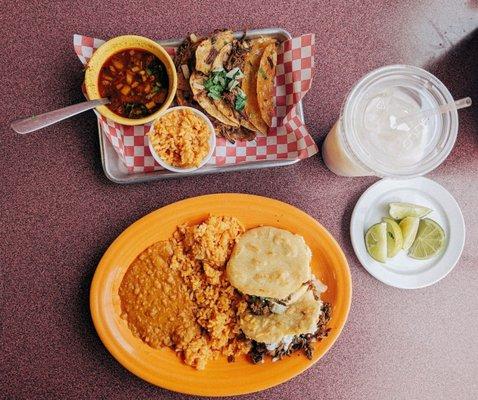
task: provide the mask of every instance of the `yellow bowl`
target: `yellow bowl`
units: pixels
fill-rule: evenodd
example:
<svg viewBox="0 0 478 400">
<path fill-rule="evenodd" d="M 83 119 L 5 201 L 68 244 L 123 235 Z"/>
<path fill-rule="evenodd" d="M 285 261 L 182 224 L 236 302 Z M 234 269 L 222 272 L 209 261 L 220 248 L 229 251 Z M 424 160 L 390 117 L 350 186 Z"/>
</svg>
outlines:
<svg viewBox="0 0 478 400">
<path fill-rule="evenodd" d="M 98 85 L 100 71 L 105 62 L 114 54 L 132 48 L 145 50 L 155 55 L 165 66 L 169 82 L 168 95 L 162 106 L 154 113 L 146 117 L 138 119 L 132 119 L 123 117 L 110 110 L 107 106 L 103 105 L 95 108 L 100 114 L 109 119 L 120 124 L 127 125 L 142 125 L 150 122 L 154 120 L 165 110 L 169 107 L 173 100 L 176 93 L 177 85 L 177 73 L 172 59 L 163 47 L 152 40 L 141 36 L 131 35 L 125 35 L 113 38 L 101 45 L 94 53 L 87 65 L 85 75 L 85 88 L 88 99 L 92 100 L 101 98 Z"/>
</svg>

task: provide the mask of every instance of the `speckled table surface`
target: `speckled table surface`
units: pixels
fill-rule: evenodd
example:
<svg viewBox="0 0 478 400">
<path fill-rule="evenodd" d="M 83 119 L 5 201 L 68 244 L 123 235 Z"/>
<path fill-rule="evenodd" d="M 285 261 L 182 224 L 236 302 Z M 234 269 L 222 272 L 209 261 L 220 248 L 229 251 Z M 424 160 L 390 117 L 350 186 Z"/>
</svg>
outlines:
<svg viewBox="0 0 478 400">
<path fill-rule="evenodd" d="M 243 192 L 273 197 L 301 208 L 326 226 L 342 246 L 350 264 L 354 291 L 350 317 L 340 338 L 323 359 L 299 377 L 267 391 L 243 397 L 253 399 L 421 399 L 476 398 L 478 391 L 478 216 L 478 106 L 461 112 L 459 138 L 449 158 L 428 176 L 445 186 L 456 198 L 463 211 L 467 227 L 466 245 L 460 262 L 448 277 L 430 288 L 414 291 L 396 290 L 377 281 L 362 268 L 352 250 L 348 230 L 352 209 L 359 196 L 376 178 L 340 178 L 327 171 L 319 155 L 290 167 L 201 177 L 121 187 L 108 181 L 102 173 L 95 116 L 91 112 L 22 138 L 8 128 L 10 120 L 81 101 L 82 68 L 72 48 L 72 34 L 79 33 L 105 38 L 131 32 L 155 38 L 182 37 L 192 30 L 204 33 L 220 27 L 282 27 L 295 34 L 315 32 L 317 36 L 317 61 L 315 82 L 304 103 L 308 127 L 319 144 L 336 119 L 344 95 L 355 81 L 372 68 L 391 63 L 408 63 L 426 67 L 444 81 L 456 98 L 471 94 L 478 102 L 478 4 L 476 0 L 394 1 L 289 1 L 287 7 L 268 0 L 242 2 L 216 1 L 149 2 L 139 1 L 5 1 L 0 14 L 2 91 L 1 124 L 1 239 L 0 243 L 1 349 L 0 399 L 116 399 L 163 398 L 178 399 L 187 397 L 149 385 L 129 373 L 109 355 L 94 331 L 88 308 L 89 285 L 101 255 L 118 234 L 139 217 L 166 204 L 192 196 L 217 192 Z"/>
</svg>

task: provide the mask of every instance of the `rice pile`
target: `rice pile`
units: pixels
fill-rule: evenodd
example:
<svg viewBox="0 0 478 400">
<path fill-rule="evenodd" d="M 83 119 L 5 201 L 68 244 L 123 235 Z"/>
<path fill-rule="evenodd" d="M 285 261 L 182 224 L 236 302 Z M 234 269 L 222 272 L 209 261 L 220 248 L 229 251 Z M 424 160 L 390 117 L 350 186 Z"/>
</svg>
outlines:
<svg viewBox="0 0 478 400">
<path fill-rule="evenodd" d="M 236 218 L 228 217 L 211 216 L 205 222 L 198 225 L 178 227 L 171 240 L 173 251 L 170 267 L 179 271 L 190 292 L 190 297 L 196 305 L 195 314 L 197 324 L 201 327 L 202 335 L 193 339 L 184 351 L 184 361 L 188 364 L 200 369 L 204 368 L 208 360 L 213 359 L 221 354 L 232 360 L 238 355 L 247 353 L 250 348 L 250 342 L 237 339 L 240 334 L 239 315 L 245 311 L 247 304 L 229 283 L 225 271 L 225 266 L 235 244 L 237 237 L 245 230 Z"/>
<path fill-rule="evenodd" d="M 189 109 L 182 109 L 180 110 L 174 110 L 161 117 L 154 123 L 153 128 L 148 134 L 150 140 L 156 153 L 167 163 L 175 167 L 186 168 L 197 167 L 208 154 L 210 148 L 209 141 L 211 133 L 208 126 L 204 120 Z"/>
</svg>

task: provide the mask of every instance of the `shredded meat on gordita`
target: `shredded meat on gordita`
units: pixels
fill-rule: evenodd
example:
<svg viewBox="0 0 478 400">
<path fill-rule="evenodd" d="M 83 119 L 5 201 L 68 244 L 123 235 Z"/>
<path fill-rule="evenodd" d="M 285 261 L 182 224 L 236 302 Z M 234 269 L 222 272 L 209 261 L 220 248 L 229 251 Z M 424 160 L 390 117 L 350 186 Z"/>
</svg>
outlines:
<svg viewBox="0 0 478 400">
<path fill-rule="evenodd" d="M 313 348 L 312 343 L 316 341 L 320 341 L 329 334 L 330 330 L 327 326 L 331 318 L 331 305 L 328 303 L 323 303 L 322 308 L 321 307 L 322 313 L 317 324 L 317 329 L 315 333 L 311 334 L 304 334 L 295 336 L 292 341 L 287 347 L 282 342 L 276 349 L 269 351 L 264 343 L 259 343 L 253 340 L 249 354 L 250 359 L 254 364 L 262 362 L 265 356 L 269 354 L 272 358 L 273 361 L 279 360 L 286 356 L 288 356 L 296 351 L 302 350 L 308 359 L 312 359 L 313 353 Z"/>
</svg>

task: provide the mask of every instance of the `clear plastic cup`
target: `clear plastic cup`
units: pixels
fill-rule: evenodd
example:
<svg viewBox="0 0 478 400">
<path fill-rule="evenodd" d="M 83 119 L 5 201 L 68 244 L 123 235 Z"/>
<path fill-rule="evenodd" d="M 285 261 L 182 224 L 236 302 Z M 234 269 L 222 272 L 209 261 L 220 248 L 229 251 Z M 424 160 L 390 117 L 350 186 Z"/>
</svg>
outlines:
<svg viewBox="0 0 478 400">
<path fill-rule="evenodd" d="M 455 142 L 458 129 L 458 114 L 456 108 L 446 113 L 414 118 L 419 112 L 436 108 L 447 103 L 453 102 L 453 97 L 440 80 L 430 73 L 418 67 L 403 65 L 391 65 L 374 70 L 365 76 L 352 88 L 343 104 L 340 117 L 326 137 L 322 147 L 323 159 L 328 168 L 337 175 L 346 176 L 371 176 L 407 178 L 423 175 L 438 167 L 449 154 Z M 408 122 L 395 124 L 395 120 Z"/>
</svg>

